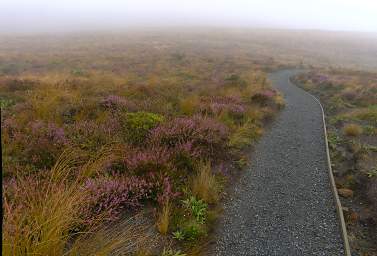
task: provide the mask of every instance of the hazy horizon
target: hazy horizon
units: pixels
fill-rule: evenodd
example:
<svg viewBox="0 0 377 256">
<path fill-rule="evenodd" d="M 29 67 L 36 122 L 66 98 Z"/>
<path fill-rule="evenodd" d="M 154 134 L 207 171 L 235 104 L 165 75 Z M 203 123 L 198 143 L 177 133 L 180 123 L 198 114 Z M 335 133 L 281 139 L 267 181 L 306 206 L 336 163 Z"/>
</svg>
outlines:
<svg viewBox="0 0 377 256">
<path fill-rule="evenodd" d="M 183 1 L 164 0 L 156 1 L 145 0 L 133 1 L 126 1 L 110 0 L 106 1 L 92 0 L 73 0 L 59 1 L 37 0 L 32 1 L 22 0 L 1 0 L 0 5 L 0 33 L 20 33 L 65 32 L 85 30 L 107 30 L 145 27 L 229 27 L 283 29 L 344 31 L 365 32 L 377 33 L 377 2 L 365 0 L 320 0 L 308 2 L 293 0 L 278 2 L 270 0 L 239 0 L 227 1 L 223 0 L 217 1 L 209 0 L 204 2 L 199 0 Z"/>
</svg>

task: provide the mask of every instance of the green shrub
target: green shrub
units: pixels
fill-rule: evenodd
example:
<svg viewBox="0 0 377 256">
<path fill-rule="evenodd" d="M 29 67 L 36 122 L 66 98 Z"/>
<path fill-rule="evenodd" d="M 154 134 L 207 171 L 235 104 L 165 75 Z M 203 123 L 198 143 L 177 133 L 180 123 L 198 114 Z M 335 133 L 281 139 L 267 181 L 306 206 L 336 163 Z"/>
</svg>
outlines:
<svg viewBox="0 0 377 256">
<path fill-rule="evenodd" d="M 206 234 L 206 232 L 203 226 L 195 221 L 188 221 L 190 222 L 186 222 L 181 228 L 174 232 L 173 233 L 173 238 L 180 241 L 185 240 L 189 241 L 193 241 L 197 239 L 201 236 L 205 234 Z"/>
<path fill-rule="evenodd" d="M 10 99 L 0 99 L 0 108 L 3 109 L 7 108 L 13 105 L 14 103 L 14 101 Z"/>
<path fill-rule="evenodd" d="M 121 120 L 127 141 L 128 141 L 134 144 L 138 144 L 142 143 L 145 139 L 147 135 L 148 131 L 155 127 L 164 120 L 163 116 L 157 114 L 146 112 L 138 112 L 134 113 L 125 113 Z"/>
<path fill-rule="evenodd" d="M 194 222 L 191 222 L 184 226 L 182 230 L 185 238 L 185 240 L 191 241 L 195 240 L 201 236 L 205 234 L 205 232 L 202 227 L 198 223 Z"/>
<path fill-rule="evenodd" d="M 179 251 L 176 251 L 172 249 L 167 249 L 165 247 L 161 255 L 162 256 L 186 256 L 186 254 L 181 252 L 182 251 L 177 250 Z"/>
<path fill-rule="evenodd" d="M 202 224 L 205 223 L 208 206 L 203 200 L 199 200 L 197 199 L 193 196 L 191 196 L 191 197 L 183 201 L 184 206 L 189 210 L 192 215 L 198 223 Z"/>
<path fill-rule="evenodd" d="M 178 230 L 172 233 L 173 234 L 173 238 L 177 240 L 181 241 L 185 239 L 184 232 L 182 230 Z"/>
</svg>

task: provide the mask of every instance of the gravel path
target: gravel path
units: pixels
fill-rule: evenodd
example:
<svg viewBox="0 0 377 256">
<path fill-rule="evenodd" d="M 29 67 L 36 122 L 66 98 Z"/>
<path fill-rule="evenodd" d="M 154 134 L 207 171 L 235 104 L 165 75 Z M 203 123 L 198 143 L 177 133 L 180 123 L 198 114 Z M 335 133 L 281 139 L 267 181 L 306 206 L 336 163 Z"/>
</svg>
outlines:
<svg viewBox="0 0 377 256">
<path fill-rule="evenodd" d="M 286 70 L 271 74 L 270 79 L 275 87 L 284 94 L 286 101 L 286 107 L 279 115 L 272 126 L 261 139 L 253 152 L 251 169 L 243 174 L 230 199 L 224 206 L 224 215 L 217 232 L 212 255 L 225 255 L 229 256 L 246 255 L 286 256 L 301 255 L 330 255 L 339 256 L 344 255 L 343 243 L 338 219 L 329 180 L 321 110 L 319 105 L 312 97 L 290 83 L 287 79 L 295 72 Z"/>
</svg>

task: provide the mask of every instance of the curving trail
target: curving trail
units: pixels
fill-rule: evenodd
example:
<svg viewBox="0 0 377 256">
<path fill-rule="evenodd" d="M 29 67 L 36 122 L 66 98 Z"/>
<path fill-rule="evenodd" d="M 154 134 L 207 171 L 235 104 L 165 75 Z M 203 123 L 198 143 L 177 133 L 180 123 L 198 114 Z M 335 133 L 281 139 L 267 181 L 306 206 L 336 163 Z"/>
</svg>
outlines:
<svg viewBox="0 0 377 256">
<path fill-rule="evenodd" d="M 345 256 L 341 231 L 329 177 L 321 107 L 312 97 L 288 81 L 295 71 L 286 70 L 273 73 L 269 77 L 275 87 L 283 93 L 286 101 L 286 105 L 271 127 L 256 146 L 252 158 L 251 170 L 244 172 L 229 201 L 225 203 L 224 214 L 217 232 L 212 255 L 264 255 L 268 256 L 321 255 Z"/>
</svg>

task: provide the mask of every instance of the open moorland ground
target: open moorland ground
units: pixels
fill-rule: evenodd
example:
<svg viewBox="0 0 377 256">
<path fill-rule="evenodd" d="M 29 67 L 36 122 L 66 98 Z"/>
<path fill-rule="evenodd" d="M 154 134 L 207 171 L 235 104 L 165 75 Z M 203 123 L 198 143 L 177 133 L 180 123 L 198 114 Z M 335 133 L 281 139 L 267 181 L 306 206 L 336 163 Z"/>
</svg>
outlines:
<svg viewBox="0 0 377 256">
<path fill-rule="evenodd" d="M 372 70 L 377 67 L 376 37 L 360 34 L 293 31 L 236 30 L 202 29 L 181 31 L 153 30 L 142 31 L 85 33 L 77 34 L 13 36 L 5 35 L 0 38 L 0 96 L 2 113 L 3 207 L 3 255 L 109 255 L 199 255 L 206 247 L 215 222 L 221 211 L 220 203 L 227 194 L 223 193 L 233 179 L 249 162 L 248 152 L 284 104 L 281 94 L 271 87 L 267 77 L 268 71 L 291 66 L 332 66 L 343 65 L 358 69 Z"/>
<path fill-rule="evenodd" d="M 195 48 L 178 39 L 166 41 L 153 37 L 135 40 L 130 36 L 116 39 L 96 37 L 81 38 L 73 36 L 67 39 L 48 38 L 43 42 L 18 39 L 20 46 L 10 45 L 15 51 L 6 51 L 1 61 L 0 89 L 2 112 L 2 122 L 4 199 L 3 255 L 37 254 L 42 255 L 93 255 L 112 251 L 117 253 L 173 255 L 172 252 L 196 250 L 205 239 L 217 214 L 216 205 L 229 176 L 248 162 L 242 151 L 251 145 L 262 134 L 264 126 L 284 104 L 278 93 L 270 87 L 261 66 L 235 49 L 233 54 L 224 54 L 222 48 L 213 48 L 205 44 Z M 118 222 L 115 227 L 126 225 L 115 233 L 110 225 Z"/>
<path fill-rule="evenodd" d="M 302 87 L 317 96 L 323 103 L 326 114 L 332 164 L 338 190 L 344 209 L 351 247 L 354 255 L 377 255 L 377 151 L 377 73 L 353 72 L 348 70 L 322 69 L 299 75 L 295 79 Z"/>
</svg>

